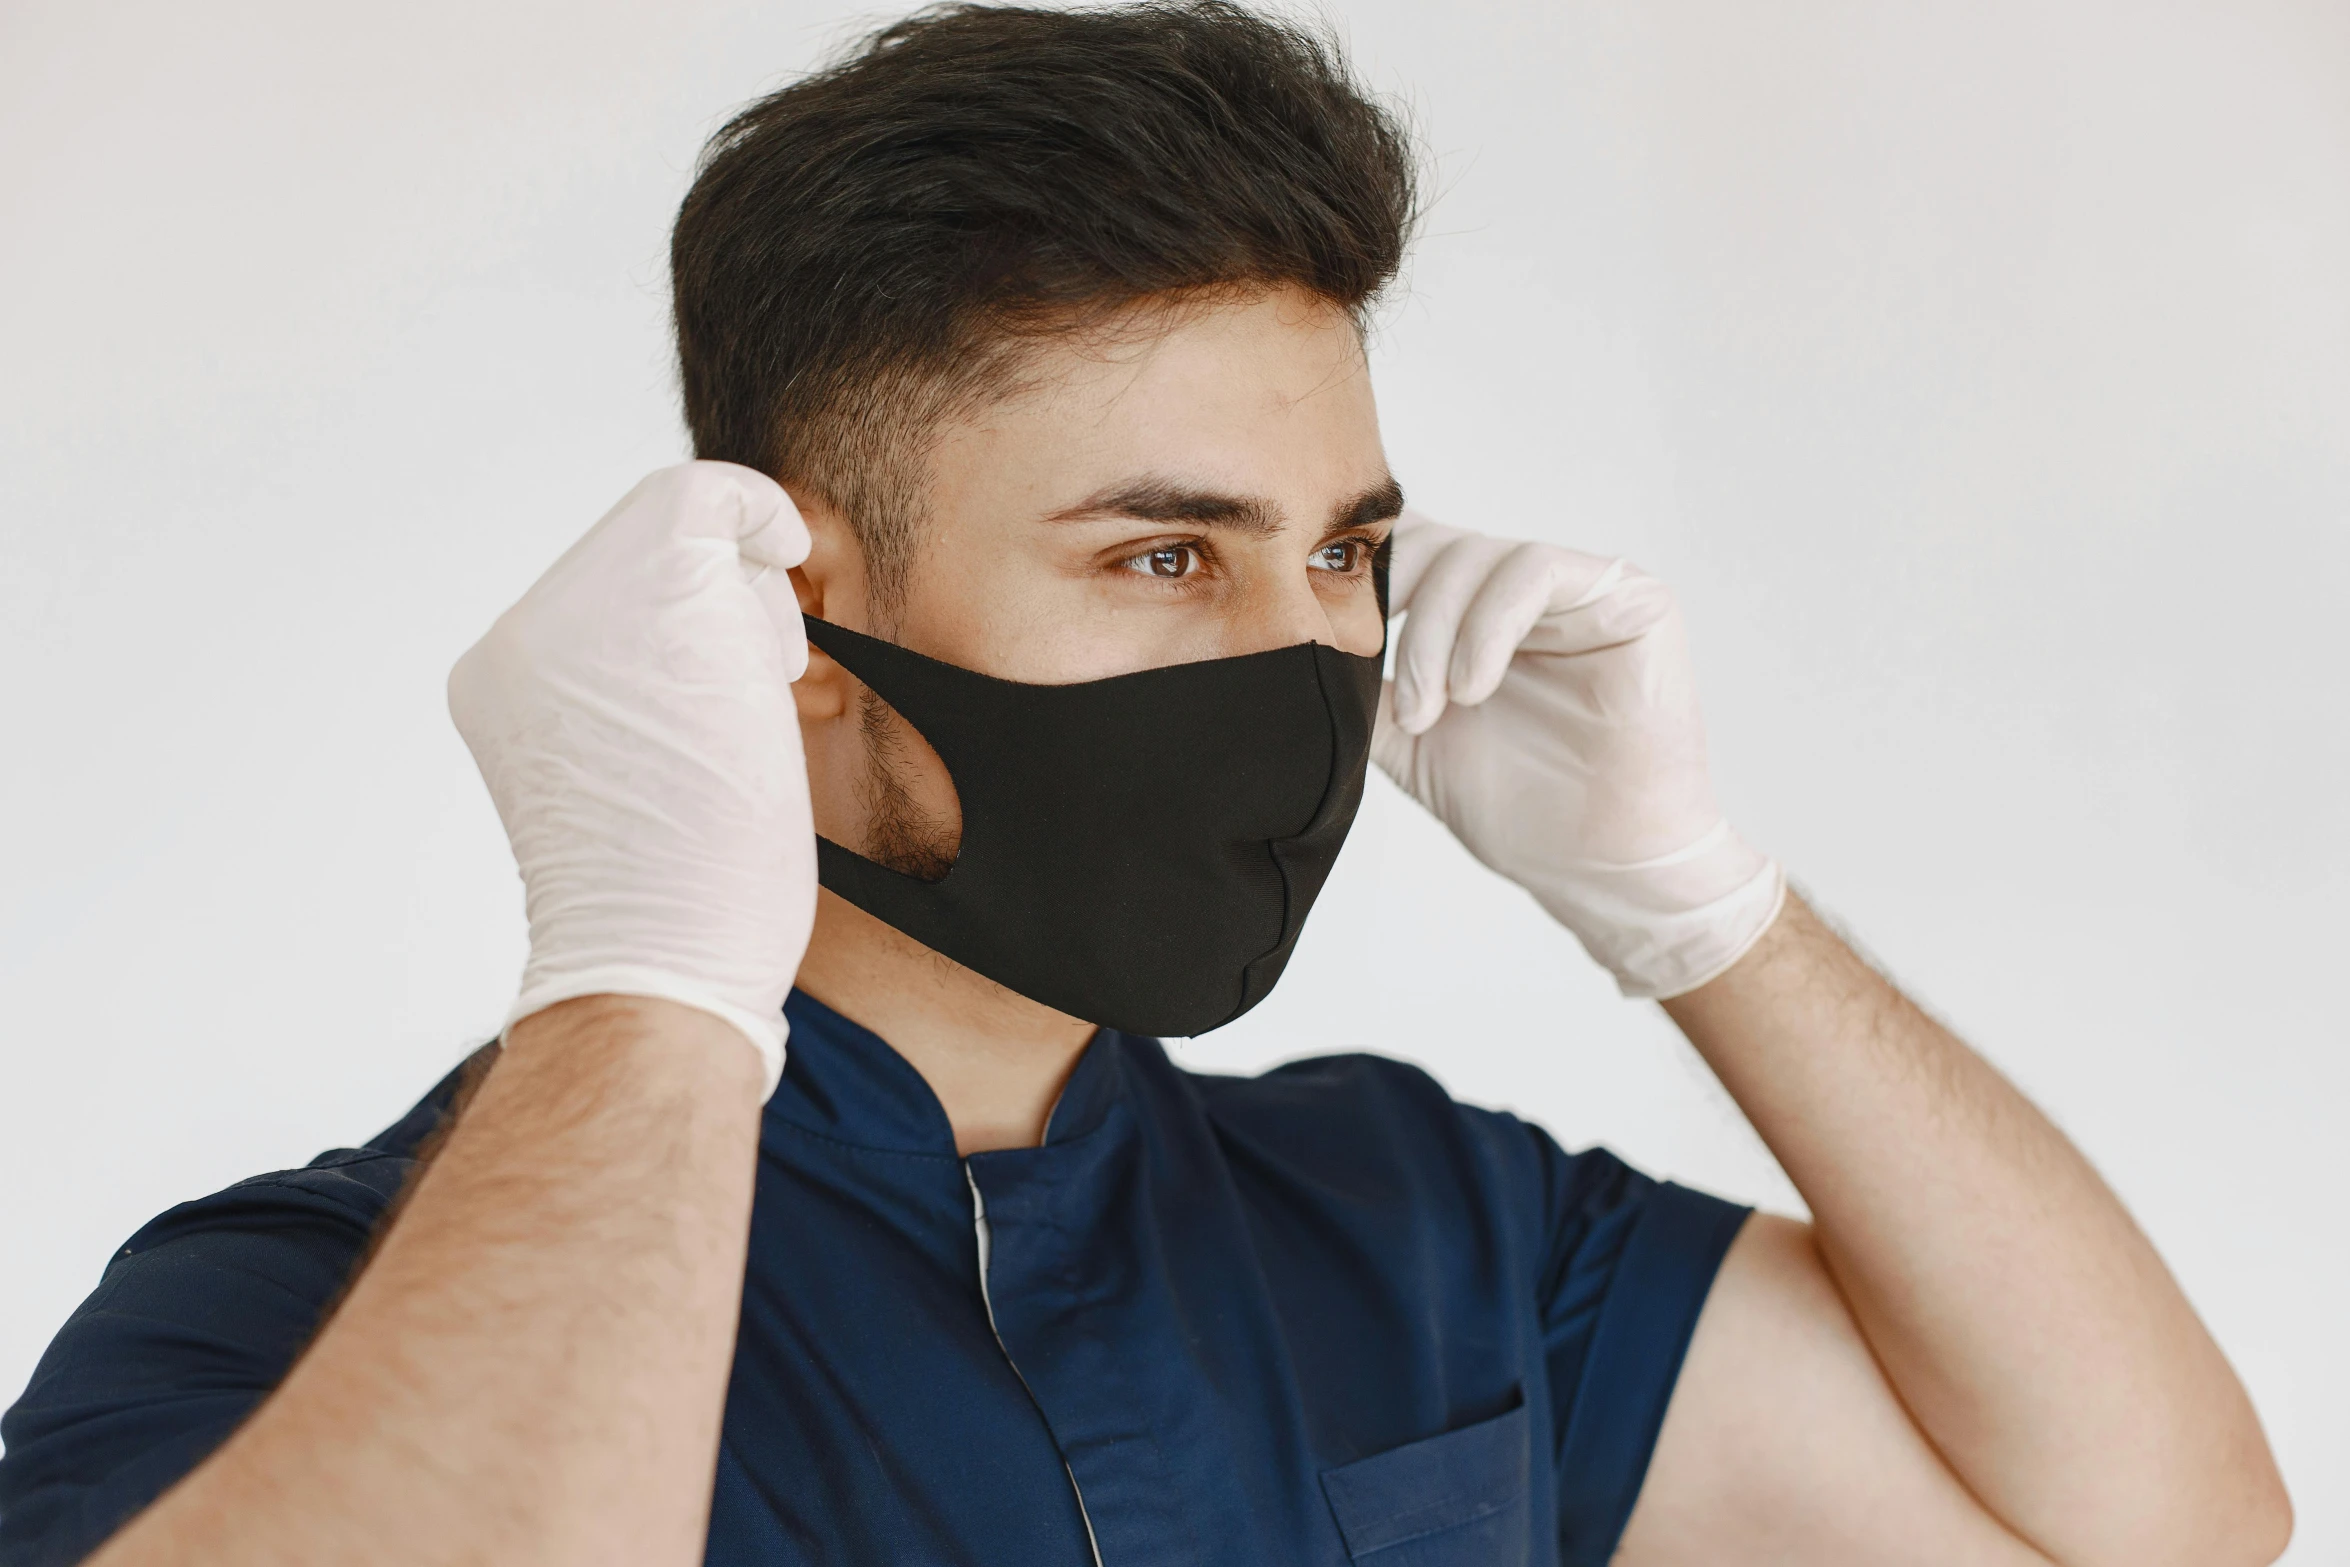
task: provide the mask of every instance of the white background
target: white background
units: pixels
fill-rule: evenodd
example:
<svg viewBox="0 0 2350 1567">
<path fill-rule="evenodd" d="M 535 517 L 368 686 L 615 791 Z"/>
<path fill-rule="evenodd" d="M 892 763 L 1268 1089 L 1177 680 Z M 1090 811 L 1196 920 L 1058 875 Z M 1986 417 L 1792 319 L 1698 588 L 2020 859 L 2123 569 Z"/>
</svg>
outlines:
<svg viewBox="0 0 2350 1567">
<path fill-rule="evenodd" d="M 1372 83 L 1407 97 L 1439 166 L 1428 238 L 1375 347 L 1391 457 L 1417 502 L 1447 520 L 1633 554 L 1684 593 L 1732 817 L 2066 1126 L 2140 1214 L 2251 1384 L 2302 1511 L 2295 1563 L 2350 1563 L 2350 1223 L 2344 1222 L 2350 795 L 2350 9 L 2337 0 L 1907 5 L 1394 1 L 1336 9 Z M 364 1136 L 392 1119 L 501 1014 L 523 957 L 518 886 L 488 802 L 443 712 L 442 677 L 461 647 L 639 473 L 682 454 L 665 331 L 665 232 L 699 144 L 729 107 L 812 63 L 855 25 L 827 5 L 416 0 L 398 7 L 6 0 L 0 26 L 0 1403 L 127 1233 L 165 1205 Z M 1625 1003 L 1537 911 L 1381 784 L 1280 994 L 1190 1058 L 1217 1067 L 1357 1047 L 1417 1058 L 1454 1088 L 1699 1184 L 1785 1206 L 1793 1195 L 1735 1111 L 1652 1009 Z"/>
</svg>

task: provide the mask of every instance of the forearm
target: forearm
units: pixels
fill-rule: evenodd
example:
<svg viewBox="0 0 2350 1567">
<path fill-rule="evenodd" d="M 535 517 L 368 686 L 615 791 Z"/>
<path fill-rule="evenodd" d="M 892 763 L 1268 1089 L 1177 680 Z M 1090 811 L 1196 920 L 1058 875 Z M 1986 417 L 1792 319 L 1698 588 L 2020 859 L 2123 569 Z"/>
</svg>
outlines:
<svg viewBox="0 0 2350 1567">
<path fill-rule="evenodd" d="M 2079 1153 L 1991 1067 L 1873 972 L 1794 898 L 1747 957 L 1715 981 L 1666 1005 L 1758 1129 L 1813 1210 L 1820 1249 L 1873 1351 L 1916 1421 L 1975 1496 L 2010 1528 L 2068 1567 L 2243 1560 L 2245 1539 L 2280 1532 L 2287 1514 L 2272 1462 L 2241 1386 L 2142 1234 Z"/>
<path fill-rule="evenodd" d="M 549 1009 L 515 1026 L 497 1063 L 344 1301 L 281 1386 L 232 1439 L 92 1558 L 97 1567 L 200 1562 L 402 1564 L 436 1562 L 692 1564 L 700 1561 L 740 1298 L 759 1126 L 760 1063 L 735 1030 L 703 1013 L 667 1003 L 597 996 Z"/>
</svg>

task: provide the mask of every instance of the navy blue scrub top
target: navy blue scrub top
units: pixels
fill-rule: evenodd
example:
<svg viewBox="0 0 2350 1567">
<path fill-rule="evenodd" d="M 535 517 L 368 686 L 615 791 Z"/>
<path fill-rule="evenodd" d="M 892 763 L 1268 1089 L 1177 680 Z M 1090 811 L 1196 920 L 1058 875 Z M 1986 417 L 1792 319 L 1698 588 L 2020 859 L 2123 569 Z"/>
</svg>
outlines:
<svg viewBox="0 0 2350 1567">
<path fill-rule="evenodd" d="M 974 1564 L 1148 1567 L 1171 1564 L 1421 1567 L 1605 1563 L 1635 1501 L 1698 1310 L 1746 1209 L 1635 1173 L 1603 1149 L 1572 1155 L 1514 1116 L 1457 1105 L 1420 1070 L 1365 1055 L 1299 1061 L 1252 1079 L 1185 1073 L 1153 1039 L 1100 1031 L 1080 1059 L 1039 1146 L 958 1158 L 945 1111 L 912 1067 L 866 1029 L 795 993 L 787 1073 L 766 1108 L 737 1356 L 726 1408 L 706 1559 L 713 1563 Z M 283 1376 L 346 1281 L 458 1084 L 456 1072 L 378 1139 L 168 1210 L 123 1246 L 0 1424 L 0 1567 L 75 1563 L 217 1446 Z"/>
</svg>

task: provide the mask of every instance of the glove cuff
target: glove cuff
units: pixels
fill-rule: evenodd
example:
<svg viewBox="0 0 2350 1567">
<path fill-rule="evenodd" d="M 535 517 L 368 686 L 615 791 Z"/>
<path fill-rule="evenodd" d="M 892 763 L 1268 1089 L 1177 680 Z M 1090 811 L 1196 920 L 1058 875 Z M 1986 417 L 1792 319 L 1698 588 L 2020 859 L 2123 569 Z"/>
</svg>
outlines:
<svg viewBox="0 0 2350 1567">
<path fill-rule="evenodd" d="M 1532 889 L 1543 906 L 1575 935 L 1592 957 L 1615 975 L 1620 992 L 1629 998 L 1670 999 L 1701 987 L 1739 961 L 1774 922 L 1785 902 L 1786 880 L 1779 864 L 1748 846 L 1723 821 L 1683 851 L 1636 864 L 1575 866 L 1573 877 Z"/>
<path fill-rule="evenodd" d="M 762 1103 L 772 1095 L 782 1076 L 789 1026 L 780 1011 L 767 1018 L 716 996 L 681 977 L 660 969 L 612 964 L 548 977 L 529 985 L 509 1010 L 498 1032 L 501 1043 L 516 1022 L 561 1002 L 599 994 L 634 996 L 665 1000 L 702 1011 L 732 1025 L 760 1056 L 763 1073 Z"/>
</svg>

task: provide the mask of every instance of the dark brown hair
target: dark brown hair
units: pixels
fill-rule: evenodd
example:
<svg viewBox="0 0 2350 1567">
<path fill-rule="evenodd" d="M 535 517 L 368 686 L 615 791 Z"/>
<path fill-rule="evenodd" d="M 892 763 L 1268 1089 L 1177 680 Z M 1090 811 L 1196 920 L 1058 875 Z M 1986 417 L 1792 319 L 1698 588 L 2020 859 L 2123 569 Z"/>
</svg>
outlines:
<svg viewBox="0 0 2350 1567">
<path fill-rule="evenodd" d="M 1399 267 L 1416 210 L 1413 150 L 1397 117 L 1363 93 L 1331 38 L 1218 0 L 1156 0 L 1074 12 L 958 4 L 931 8 L 874 33 L 832 66 L 749 105 L 713 137 L 674 228 L 671 265 L 685 408 L 697 455 L 753 465 L 840 507 L 858 536 L 883 605 L 901 589 L 919 509 L 923 438 L 948 411 L 1004 389 L 1022 339 L 1104 323 L 1141 302 L 1291 284 L 1361 316 Z"/>
</svg>

